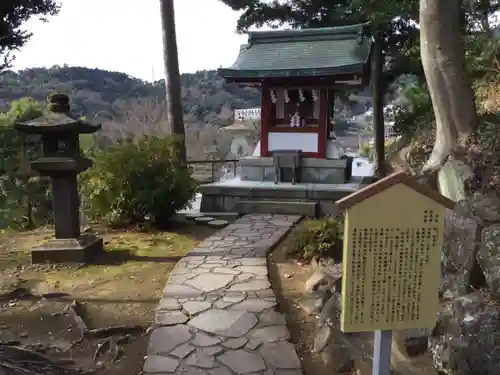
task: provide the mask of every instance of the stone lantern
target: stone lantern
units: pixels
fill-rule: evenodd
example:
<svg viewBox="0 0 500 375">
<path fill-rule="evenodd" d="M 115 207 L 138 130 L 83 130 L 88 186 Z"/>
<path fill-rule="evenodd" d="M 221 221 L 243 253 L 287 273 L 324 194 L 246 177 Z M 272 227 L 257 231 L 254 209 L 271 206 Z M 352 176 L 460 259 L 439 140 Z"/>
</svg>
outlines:
<svg viewBox="0 0 500 375">
<path fill-rule="evenodd" d="M 64 94 L 53 94 L 49 100 L 49 112 L 45 115 L 30 121 L 15 124 L 15 128 L 22 133 L 35 134 L 41 134 L 43 145 L 43 157 L 32 162 L 32 168 L 40 174 L 51 177 L 53 206 L 55 225 L 55 238 L 38 247 L 32 249 L 32 263 L 41 263 L 87 262 L 103 251 L 103 240 L 90 233 L 81 234 L 80 227 L 79 200 L 77 182 L 77 175 L 92 166 L 92 161 L 81 154 L 79 142 L 79 134 L 86 134 L 93 133 L 99 130 L 101 126 L 91 124 L 80 119 L 70 112 L 69 97 Z"/>
</svg>

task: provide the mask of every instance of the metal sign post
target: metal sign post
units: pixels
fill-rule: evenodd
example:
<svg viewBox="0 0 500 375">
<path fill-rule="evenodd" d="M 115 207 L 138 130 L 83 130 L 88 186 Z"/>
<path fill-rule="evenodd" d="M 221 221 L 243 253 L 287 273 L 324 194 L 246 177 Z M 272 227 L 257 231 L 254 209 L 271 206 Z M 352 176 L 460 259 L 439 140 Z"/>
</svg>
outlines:
<svg viewBox="0 0 500 375">
<path fill-rule="evenodd" d="M 374 332 L 374 345 L 373 360 L 372 375 L 391 375 L 391 363 L 392 341 L 392 330 L 378 330 Z"/>
</svg>

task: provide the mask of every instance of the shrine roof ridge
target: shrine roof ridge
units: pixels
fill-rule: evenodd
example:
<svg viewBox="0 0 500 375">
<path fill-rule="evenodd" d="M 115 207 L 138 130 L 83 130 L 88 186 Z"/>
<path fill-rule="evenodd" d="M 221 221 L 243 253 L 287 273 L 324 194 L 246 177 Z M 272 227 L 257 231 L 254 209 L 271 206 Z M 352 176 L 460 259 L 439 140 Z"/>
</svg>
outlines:
<svg viewBox="0 0 500 375">
<path fill-rule="evenodd" d="M 456 207 L 456 202 L 444 196 L 437 191 L 419 182 L 413 177 L 408 175 L 404 172 L 396 172 L 373 183 L 335 202 L 340 210 L 346 210 L 372 197 L 397 184 L 403 184 L 420 194 L 425 196 L 448 209 L 452 210 Z"/>
<path fill-rule="evenodd" d="M 218 69 L 219 75 L 225 79 L 243 82 L 250 80 L 273 78 L 308 77 L 316 77 L 340 75 L 355 76 L 366 75 L 372 47 L 372 37 L 365 37 L 365 29 L 368 24 L 357 24 L 348 26 L 295 30 L 281 30 L 249 32 L 249 42 L 241 47 L 237 59 L 231 67 Z"/>
<path fill-rule="evenodd" d="M 248 45 L 243 46 L 249 46 L 253 44 L 270 43 L 296 42 L 301 41 L 334 40 L 360 38 L 360 43 L 368 23 L 364 23 L 362 24 L 357 24 L 344 26 L 290 30 L 280 30 L 258 31 L 248 32 Z"/>
</svg>

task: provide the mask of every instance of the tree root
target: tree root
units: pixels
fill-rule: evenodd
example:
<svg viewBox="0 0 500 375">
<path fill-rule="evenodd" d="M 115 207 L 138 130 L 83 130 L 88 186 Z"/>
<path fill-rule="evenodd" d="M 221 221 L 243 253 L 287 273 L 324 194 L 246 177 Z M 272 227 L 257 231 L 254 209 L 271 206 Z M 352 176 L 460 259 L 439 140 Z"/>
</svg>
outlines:
<svg viewBox="0 0 500 375">
<path fill-rule="evenodd" d="M 0 346 L 0 373 L 3 375 L 38 375 L 42 374 L 65 375 L 82 375 L 83 371 L 73 368 L 63 367 L 63 363 L 54 361 L 44 355 L 28 349 L 16 346 Z"/>
<path fill-rule="evenodd" d="M 87 335 L 90 336 L 99 338 L 111 336 L 119 334 L 130 335 L 145 332 L 145 328 L 141 326 L 137 325 L 123 325 L 119 326 L 115 326 L 103 328 L 96 329 L 92 329 L 87 331 Z"/>
<path fill-rule="evenodd" d="M 34 297 L 30 290 L 26 288 L 22 287 L 18 287 L 5 294 L 0 294 L 0 301 L 3 302 L 7 302 L 13 300 L 25 300 Z"/>
<path fill-rule="evenodd" d="M 66 314 L 73 319 L 77 327 L 80 331 L 80 337 L 70 346 L 73 347 L 83 341 L 88 331 L 88 327 L 83 318 L 83 309 L 81 305 L 75 300 L 66 308 Z"/>
<path fill-rule="evenodd" d="M 93 357 L 94 362 L 98 365 L 102 366 L 103 362 L 99 363 L 98 360 L 100 357 L 109 352 L 111 355 L 110 361 L 113 362 L 118 358 L 120 351 L 118 345 L 114 339 L 110 337 L 107 338 L 99 343 Z"/>
<path fill-rule="evenodd" d="M 8 340 L 10 341 L 0 341 L 0 375 L 38 375 L 42 374 L 61 375 L 87 375 L 91 373 L 74 368 L 75 363 L 71 360 L 55 361 L 40 353 L 48 351 L 51 347 L 37 346 L 29 348 L 22 345 L 20 341 Z M 101 339 L 96 348 L 93 358 L 97 368 L 101 368 L 108 362 L 114 362 L 119 359 L 122 353 L 121 345 L 128 343 L 135 335 L 146 332 L 146 328 L 138 325 L 124 325 L 101 328 L 90 329 L 85 320 L 84 307 L 78 301 L 74 300 L 62 311 L 53 315 L 65 315 L 71 318 L 79 332 L 79 337 L 71 344 L 70 349 L 83 342 L 87 338 L 94 338 Z M 17 288 L 6 295 L 0 296 L 6 299 L 19 299 L 33 296 L 22 288 Z M 47 296 L 57 298 L 58 296 Z"/>
<path fill-rule="evenodd" d="M 98 343 L 93 359 L 98 367 L 102 367 L 106 360 L 101 361 L 100 358 L 107 357 L 108 361 L 115 362 L 120 356 L 122 352 L 120 345 L 124 344 L 130 341 L 133 335 L 145 332 L 145 328 L 138 325 L 124 325 L 93 329 L 89 329 L 84 319 L 83 306 L 75 300 L 67 307 L 65 313 L 75 321 L 76 325 L 80 331 L 80 337 L 72 343 L 71 347 L 80 344 L 86 338 L 92 337 L 104 339 Z M 120 335 L 116 337 L 113 336 Z"/>
</svg>

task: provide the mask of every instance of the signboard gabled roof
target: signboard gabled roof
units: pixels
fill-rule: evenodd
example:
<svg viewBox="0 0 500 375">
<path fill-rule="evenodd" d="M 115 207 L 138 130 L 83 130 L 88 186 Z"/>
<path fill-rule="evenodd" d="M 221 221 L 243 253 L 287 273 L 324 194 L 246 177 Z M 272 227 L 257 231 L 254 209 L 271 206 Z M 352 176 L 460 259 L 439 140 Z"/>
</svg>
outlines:
<svg viewBox="0 0 500 375">
<path fill-rule="evenodd" d="M 429 198 L 449 209 L 454 209 L 456 203 L 450 199 L 442 195 L 435 190 L 425 185 L 420 183 L 414 178 L 403 172 L 396 172 L 349 195 L 337 201 L 336 204 L 340 210 L 346 210 L 367 199 L 380 193 L 394 185 L 403 184 L 407 186 L 416 192 Z"/>
</svg>

